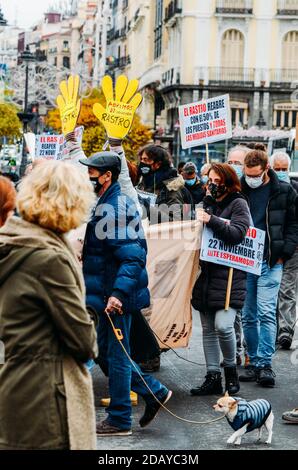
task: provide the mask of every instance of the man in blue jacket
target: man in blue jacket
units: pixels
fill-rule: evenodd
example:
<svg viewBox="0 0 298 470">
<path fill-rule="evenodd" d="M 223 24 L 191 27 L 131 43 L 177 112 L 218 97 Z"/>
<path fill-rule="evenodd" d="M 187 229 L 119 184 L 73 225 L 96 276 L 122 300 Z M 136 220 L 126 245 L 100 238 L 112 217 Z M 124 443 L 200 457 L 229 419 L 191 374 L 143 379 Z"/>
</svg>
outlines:
<svg viewBox="0 0 298 470">
<path fill-rule="evenodd" d="M 130 350 L 129 340 L 132 316 L 150 304 L 146 266 L 147 247 L 141 223 L 141 218 L 133 201 L 122 193 L 118 181 L 121 168 L 121 160 L 116 152 L 100 152 L 87 159 L 83 159 L 79 162 L 88 166 L 89 177 L 93 184 L 98 200 L 87 227 L 83 251 L 83 270 L 86 287 L 87 304 L 92 306 L 99 314 L 98 337 L 101 364 L 108 374 L 111 401 L 107 410 L 108 418 L 97 425 L 97 434 L 101 436 L 131 434 L 131 412 L 130 389 L 142 396 L 146 404 L 144 415 L 140 420 L 140 426 L 145 427 L 151 422 L 161 407 L 160 403 L 167 403 L 173 393 L 151 376 L 143 374 L 136 364 L 132 365 L 122 348 L 114 333 L 108 317 L 110 314 L 116 329 L 121 329 L 123 336 L 122 342 L 129 354 Z M 143 382 L 140 374 L 160 402 L 156 401 Z"/>
</svg>

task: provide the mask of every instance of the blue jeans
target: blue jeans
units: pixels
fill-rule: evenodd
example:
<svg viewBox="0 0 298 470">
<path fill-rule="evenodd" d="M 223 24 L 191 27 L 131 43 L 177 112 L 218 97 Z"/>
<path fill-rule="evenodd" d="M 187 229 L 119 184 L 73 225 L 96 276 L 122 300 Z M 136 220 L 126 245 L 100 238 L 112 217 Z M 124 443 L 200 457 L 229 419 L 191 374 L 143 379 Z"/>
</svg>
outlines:
<svg viewBox="0 0 298 470">
<path fill-rule="evenodd" d="M 127 430 L 131 428 L 132 421 L 131 416 L 132 411 L 130 397 L 130 390 L 132 390 L 142 397 L 147 404 L 154 404 L 155 400 L 146 387 L 125 354 L 119 342 L 116 338 L 111 325 L 106 314 L 101 314 L 99 319 L 98 332 L 98 343 L 101 357 L 108 370 L 109 380 L 109 390 L 111 401 L 109 406 L 106 410 L 108 414 L 107 422 L 116 427 Z M 111 317 L 114 323 L 115 327 L 121 329 L 124 339 L 121 341 L 130 355 L 130 347 L 129 343 L 131 323 L 132 318 L 131 314 L 126 313 L 122 315 L 114 314 Z M 163 399 L 168 392 L 167 388 L 154 378 L 147 374 L 143 374 L 138 366 L 134 363 L 140 373 L 148 385 L 159 400 Z"/>
<path fill-rule="evenodd" d="M 283 264 L 276 264 L 272 269 L 268 266 L 267 262 L 263 262 L 261 276 L 248 274 L 247 279 L 247 293 L 242 315 L 243 332 L 247 346 L 247 350 L 251 365 L 258 367 L 262 367 L 271 366 L 272 358 L 275 351 L 276 334 L 277 330 L 276 313 L 276 309 L 283 268 Z"/>
</svg>

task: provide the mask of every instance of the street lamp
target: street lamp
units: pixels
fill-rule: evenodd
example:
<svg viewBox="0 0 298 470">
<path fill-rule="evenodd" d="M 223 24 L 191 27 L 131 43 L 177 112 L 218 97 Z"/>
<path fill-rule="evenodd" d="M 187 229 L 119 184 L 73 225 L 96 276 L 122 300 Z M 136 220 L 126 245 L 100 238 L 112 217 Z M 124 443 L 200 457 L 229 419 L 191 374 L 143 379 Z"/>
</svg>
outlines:
<svg viewBox="0 0 298 470">
<path fill-rule="evenodd" d="M 22 158 L 20 168 L 20 176 L 23 176 L 25 172 L 27 164 L 27 157 L 25 137 L 24 137 L 27 132 L 28 123 L 31 121 L 35 114 L 28 112 L 28 93 L 29 71 L 29 64 L 35 61 L 35 56 L 31 53 L 28 44 L 25 50 L 20 56 L 21 61 L 26 64 L 25 75 L 25 88 L 24 107 L 22 113 L 18 113 L 18 117 L 19 117 L 23 124 L 23 143 Z"/>
</svg>

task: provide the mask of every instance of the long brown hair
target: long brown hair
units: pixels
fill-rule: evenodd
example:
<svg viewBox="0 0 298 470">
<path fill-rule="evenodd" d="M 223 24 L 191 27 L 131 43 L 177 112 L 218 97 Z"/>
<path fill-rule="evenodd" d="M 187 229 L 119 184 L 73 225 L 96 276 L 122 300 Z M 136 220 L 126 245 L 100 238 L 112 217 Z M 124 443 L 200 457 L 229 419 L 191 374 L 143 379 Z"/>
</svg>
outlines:
<svg viewBox="0 0 298 470">
<path fill-rule="evenodd" d="M 15 209 L 16 205 L 16 192 L 13 183 L 7 178 L 3 176 L 0 176 L 0 227 L 3 226 L 6 221 L 8 214 Z"/>
<path fill-rule="evenodd" d="M 208 177 L 212 170 L 218 175 L 220 176 L 221 180 L 221 184 L 225 185 L 228 193 L 233 193 L 240 192 L 241 190 L 240 182 L 238 177 L 235 171 L 232 166 L 226 163 L 212 163 L 210 168 L 208 172 Z"/>
</svg>

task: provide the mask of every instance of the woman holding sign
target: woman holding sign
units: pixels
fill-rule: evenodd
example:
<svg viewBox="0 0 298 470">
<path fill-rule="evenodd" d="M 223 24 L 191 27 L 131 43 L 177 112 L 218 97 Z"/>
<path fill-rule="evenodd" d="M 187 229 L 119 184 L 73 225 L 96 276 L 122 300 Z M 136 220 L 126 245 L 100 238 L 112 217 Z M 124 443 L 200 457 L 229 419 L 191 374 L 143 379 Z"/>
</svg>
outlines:
<svg viewBox="0 0 298 470">
<path fill-rule="evenodd" d="M 246 273 L 235 269 L 231 286 L 230 305 L 227 311 L 225 308 L 229 275 L 229 268 L 221 265 L 200 261 L 202 272 L 194 287 L 192 302 L 193 307 L 200 312 L 203 331 L 203 341 L 204 351 L 207 367 L 206 381 L 200 386 L 191 390 L 191 394 L 198 396 L 223 393 L 220 363 L 220 351 L 224 359 L 225 387 L 231 396 L 239 391 L 239 383 L 236 366 L 236 340 L 234 326 L 236 311 L 243 307 L 246 293 Z M 229 164 L 212 164 L 208 173 L 207 194 L 203 202 L 203 208 L 198 210 L 198 219 L 214 231 L 215 238 L 229 244 L 236 245 L 241 243 L 244 239 L 250 224 L 250 215 L 247 202 L 240 192 L 240 184 L 235 170 Z"/>
</svg>

